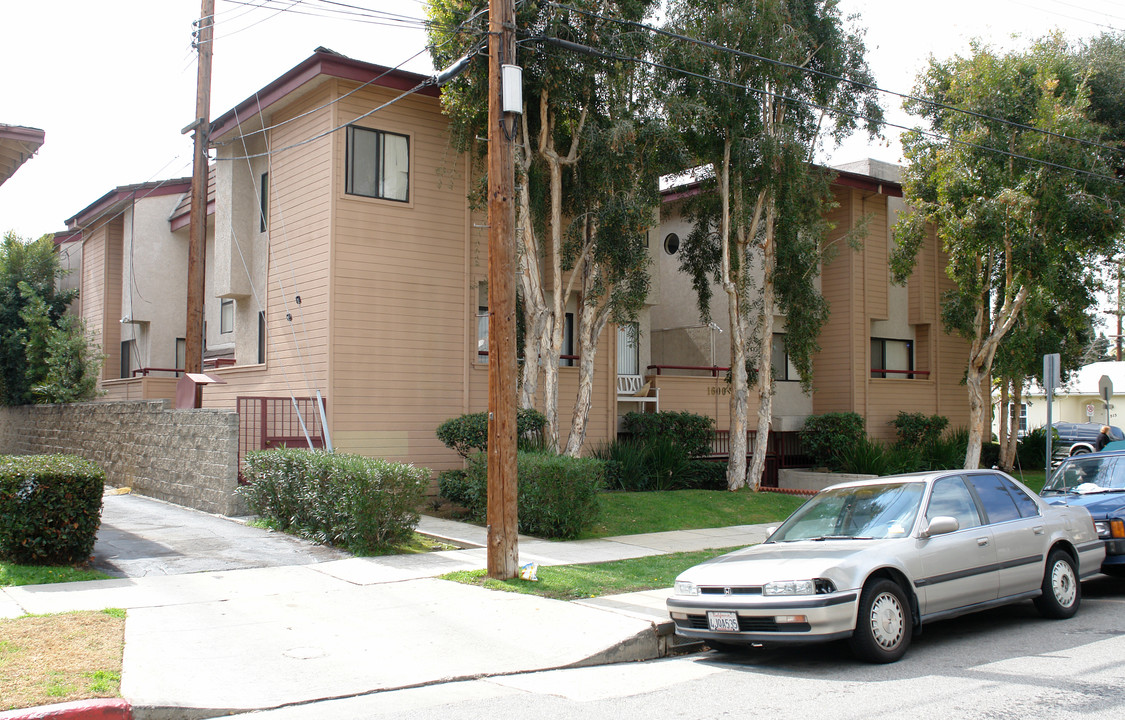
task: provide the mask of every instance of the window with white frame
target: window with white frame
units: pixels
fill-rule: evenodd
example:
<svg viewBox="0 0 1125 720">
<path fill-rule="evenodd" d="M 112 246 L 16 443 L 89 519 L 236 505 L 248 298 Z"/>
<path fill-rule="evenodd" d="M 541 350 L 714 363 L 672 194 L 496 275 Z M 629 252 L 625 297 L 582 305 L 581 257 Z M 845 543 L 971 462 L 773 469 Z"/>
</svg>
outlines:
<svg viewBox="0 0 1125 720">
<path fill-rule="evenodd" d="M 572 367 L 576 365 L 575 354 L 574 331 L 574 313 L 568 312 L 564 314 L 563 339 L 561 355 L 559 362 L 560 367 Z"/>
<path fill-rule="evenodd" d="M 234 300 L 228 299 L 221 300 L 220 317 L 220 334 L 226 334 L 234 332 L 235 308 L 235 304 Z"/>
<path fill-rule="evenodd" d="M 477 361 L 485 364 L 488 359 L 489 340 L 488 285 L 487 281 L 480 281 L 477 286 L 477 350 L 478 354 Z"/>
<path fill-rule="evenodd" d="M 354 126 L 347 126 L 346 193 L 360 196 L 406 202 L 409 198 L 409 137 L 403 135 Z"/>
<path fill-rule="evenodd" d="M 640 375 L 639 360 L 638 335 L 639 331 L 637 323 L 623 323 L 617 327 L 617 375 Z"/>
</svg>

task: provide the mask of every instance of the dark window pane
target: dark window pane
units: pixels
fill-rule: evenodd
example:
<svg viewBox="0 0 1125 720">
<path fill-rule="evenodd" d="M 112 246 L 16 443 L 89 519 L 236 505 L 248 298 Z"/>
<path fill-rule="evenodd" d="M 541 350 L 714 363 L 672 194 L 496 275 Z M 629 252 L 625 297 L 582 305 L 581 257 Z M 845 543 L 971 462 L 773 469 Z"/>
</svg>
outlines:
<svg viewBox="0 0 1125 720">
<path fill-rule="evenodd" d="M 1034 500 L 1022 489 L 1007 479 L 998 476 L 1001 483 L 1007 490 L 1013 499 L 1021 516 L 1024 517 L 1034 517 L 1039 515 L 1039 510 Z"/>
<path fill-rule="evenodd" d="M 970 477 L 970 481 L 980 497 L 991 524 L 1020 518 L 1020 514 L 1012 497 L 1001 483 L 1002 478 L 996 475 L 979 475 Z"/>
</svg>

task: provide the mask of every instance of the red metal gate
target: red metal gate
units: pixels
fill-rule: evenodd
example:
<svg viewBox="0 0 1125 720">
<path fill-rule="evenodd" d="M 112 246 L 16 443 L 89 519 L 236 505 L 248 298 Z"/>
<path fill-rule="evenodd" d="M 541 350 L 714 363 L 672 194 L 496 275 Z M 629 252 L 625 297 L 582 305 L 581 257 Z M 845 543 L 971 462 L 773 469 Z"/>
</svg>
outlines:
<svg viewBox="0 0 1125 720">
<path fill-rule="evenodd" d="M 241 471 L 243 458 L 247 452 L 281 447 L 300 448 L 315 448 L 325 448 L 325 437 L 316 398 L 264 397 L 239 396 L 237 400 L 237 409 L 239 416 L 239 482 L 244 482 Z M 308 436 L 302 429 L 302 420 Z"/>
</svg>

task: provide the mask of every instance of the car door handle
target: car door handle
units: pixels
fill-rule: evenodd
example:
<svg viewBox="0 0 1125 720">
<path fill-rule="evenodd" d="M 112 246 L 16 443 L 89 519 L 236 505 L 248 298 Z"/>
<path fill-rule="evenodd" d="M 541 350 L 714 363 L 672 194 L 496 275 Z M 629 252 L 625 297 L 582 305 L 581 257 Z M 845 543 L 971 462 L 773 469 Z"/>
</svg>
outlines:
<svg viewBox="0 0 1125 720">
<path fill-rule="evenodd" d="M 1033 527 L 1033 530 L 1034 534 L 1038 535 L 1042 535 L 1044 532 L 1044 527 L 1040 525 L 1041 526 L 1037 526 Z"/>
<path fill-rule="evenodd" d="M 982 537 L 977 539 L 977 545 L 983 547 L 988 545 L 989 539 L 986 537 Z"/>
</svg>

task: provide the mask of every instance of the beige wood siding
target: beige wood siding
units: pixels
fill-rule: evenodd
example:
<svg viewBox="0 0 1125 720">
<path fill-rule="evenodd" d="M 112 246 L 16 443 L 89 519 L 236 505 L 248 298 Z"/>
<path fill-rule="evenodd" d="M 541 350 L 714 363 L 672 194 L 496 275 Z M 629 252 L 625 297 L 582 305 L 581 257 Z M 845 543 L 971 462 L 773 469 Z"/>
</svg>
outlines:
<svg viewBox="0 0 1125 720">
<path fill-rule="evenodd" d="M 122 268 L 122 237 L 123 219 L 119 216 L 110 219 L 99 219 L 93 227 L 83 231 L 84 236 L 82 270 L 81 314 L 105 357 L 100 376 L 103 381 L 118 378 L 120 374 L 120 367 Z"/>
<path fill-rule="evenodd" d="M 255 288 L 266 307 L 267 341 L 266 364 L 209 371 L 210 375 L 227 380 L 229 384 L 208 386 L 204 392 L 205 407 L 236 408 L 236 396 L 254 395 L 312 397 L 318 388 L 327 397 L 330 410 L 334 404 L 328 386 L 329 309 L 332 153 L 333 135 L 294 147 L 289 147 L 332 128 L 333 117 L 330 107 L 322 107 L 332 99 L 332 87 L 325 86 L 269 117 L 271 126 L 293 119 L 269 132 L 270 147 L 274 149 L 270 167 L 271 196 L 269 206 L 269 260 L 266 286 Z"/>
<path fill-rule="evenodd" d="M 864 263 L 864 283 L 866 290 L 864 295 L 868 320 L 884 320 L 888 318 L 888 288 L 890 279 L 889 274 L 888 256 L 889 242 L 887 231 L 887 197 L 880 194 L 868 196 L 858 191 L 853 191 L 853 196 L 859 204 L 858 217 L 865 223 L 866 236 L 862 238 Z"/>
<path fill-rule="evenodd" d="M 728 430 L 730 426 L 730 386 L 723 377 L 694 377 L 663 375 L 649 377 L 660 390 L 661 410 L 687 411 L 710 417 L 715 420 L 715 429 Z M 748 403 L 748 418 L 751 429 L 756 427 L 756 419 L 759 405 L 756 393 L 752 387 Z"/>
<path fill-rule="evenodd" d="M 466 187 L 461 156 L 450 149 L 447 124 L 436 98 L 413 95 L 369 117 L 356 120 L 358 126 L 406 135 L 409 139 L 409 199 L 406 203 L 345 194 L 346 133 L 334 135 L 334 225 L 332 315 L 333 396 L 332 421 L 335 442 L 340 449 L 433 467 L 455 466 L 460 458 L 440 444 L 434 434 L 439 423 L 462 413 L 466 358 L 464 325 L 468 312 L 465 288 Z M 342 125 L 398 94 L 384 88 L 365 88 L 338 103 L 337 120 Z M 341 83 L 342 94 L 354 88 L 351 83 Z"/>
<path fill-rule="evenodd" d="M 855 277 L 859 267 L 859 256 L 840 238 L 850 230 L 852 223 L 852 190 L 837 186 L 835 190 L 837 206 L 827 217 L 835 226 L 827 239 L 834 257 L 822 267 L 821 292 L 830 305 L 830 314 L 818 340 L 822 349 L 813 359 L 814 376 L 813 409 L 816 414 L 853 410 L 857 401 L 855 370 L 864 363 L 867 353 L 856 341 L 856 335 L 866 339 L 867 333 L 861 324 L 862 315 L 853 289 L 860 279 Z"/>
</svg>

